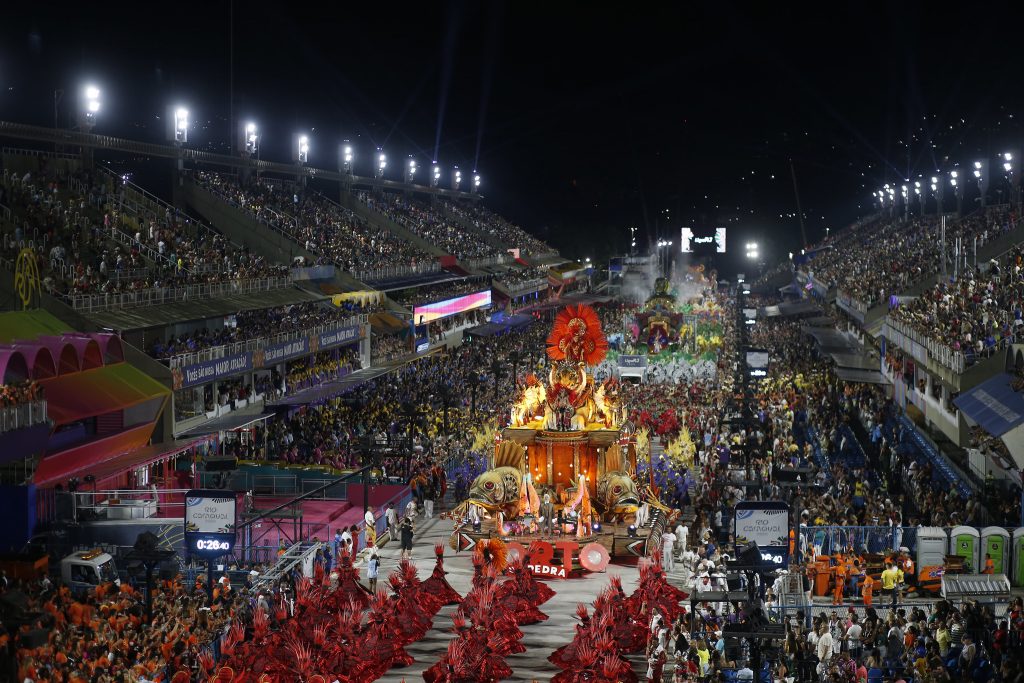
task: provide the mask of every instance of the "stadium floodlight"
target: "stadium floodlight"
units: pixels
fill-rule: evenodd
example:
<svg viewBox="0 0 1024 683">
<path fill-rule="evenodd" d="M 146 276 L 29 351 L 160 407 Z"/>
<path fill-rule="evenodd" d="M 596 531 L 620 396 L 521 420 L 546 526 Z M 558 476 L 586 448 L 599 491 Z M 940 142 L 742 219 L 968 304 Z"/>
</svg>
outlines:
<svg viewBox="0 0 1024 683">
<path fill-rule="evenodd" d="M 252 121 L 245 123 L 244 130 L 244 150 L 245 154 L 251 157 L 257 156 L 259 147 L 259 135 L 257 125 Z"/>
<path fill-rule="evenodd" d="M 1008 152 L 1003 154 L 1004 160 L 1008 162 L 1013 160 L 1013 156 L 1012 153 Z"/>
<path fill-rule="evenodd" d="M 478 192 L 481 184 L 481 177 L 474 169 L 473 181 L 472 185 L 471 190 L 474 194 Z"/>
<path fill-rule="evenodd" d="M 958 186 L 958 171 L 952 170 L 950 173 L 950 180 L 951 186 L 956 187 Z"/>
<path fill-rule="evenodd" d="M 379 146 L 377 149 L 377 162 L 375 172 L 375 178 L 382 178 L 387 165 L 387 157 Z"/>
<path fill-rule="evenodd" d="M 460 188 L 462 180 L 462 175 L 457 165 L 456 167 L 455 165 L 453 174 L 452 189 L 458 191 Z"/>
<path fill-rule="evenodd" d="M 95 125 L 95 119 L 101 108 L 99 88 L 91 84 L 84 87 L 82 93 L 82 99 L 80 109 L 80 127 L 87 132 Z"/>
<path fill-rule="evenodd" d="M 174 111 L 174 142 L 180 144 L 186 143 L 188 138 L 189 118 L 189 110 L 183 107 L 177 107 Z"/>
<path fill-rule="evenodd" d="M 298 136 L 297 143 L 297 163 L 304 164 L 308 162 L 308 154 L 310 145 L 308 136 L 303 134 Z"/>
<path fill-rule="evenodd" d="M 433 166 L 431 178 L 431 187 L 438 187 L 440 183 L 441 177 L 441 168 L 436 161 L 433 162 Z"/>
<path fill-rule="evenodd" d="M 353 174 L 354 150 L 349 140 L 344 140 L 341 145 L 340 152 L 341 169 L 344 174 L 351 175 Z"/>
<path fill-rule="evenodd" d="M 417 164 L 415 159 L 410 155 L 407 162 L 406 173 L 406 182 L 411 185 L 414 182 L 415 174 L 417 170 Z"/>
</svg>

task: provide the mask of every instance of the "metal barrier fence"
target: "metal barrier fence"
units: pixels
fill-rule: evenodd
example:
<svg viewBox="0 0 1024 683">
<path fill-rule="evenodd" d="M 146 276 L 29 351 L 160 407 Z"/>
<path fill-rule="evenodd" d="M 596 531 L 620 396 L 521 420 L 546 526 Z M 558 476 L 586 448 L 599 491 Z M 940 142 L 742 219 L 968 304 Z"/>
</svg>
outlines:
<svg viewBox="0 0 1024 683">
<path fill-rule="evenodd" d="M 46 400 L 36 400 L 0 408 L 0 433 L 6 432 L 48 422 Z"/>
<path fill-rule="evenodd" d="M 368 283 L 403 277 L 440 272 L 441 268 L 437 262 L 432 261 L 424 264 L 390 266 L 372 269 L 353 270 L 352 273 L 355 278 Z"/>
<path fill-rule="evenodd" d="M 265 292 L 292 287 L 292 283 L 289 277 L 268 277 L 261 278 L 191 285 L 176 287 L 147 289 L 120 293 L 73 295 L 69 297 L 74 310 L 87 313 L 115 310 L 127 307 L 143 307 L 190 301 L 202 300 L 227 296 Z"/>
<path fill-rule="evenodd" d="M 345 327 L 364 324 L 368 322 L 368 314 L 359 314 L 334 323 L 315 326 L 298 331 L 284 332 L 270 336 L 256 338 L 208 348 L 200 351 L 176 355 L 158 360 L 167 365 L 172 369 L 191 365 L 287 342 L 317 335 Z"/>
</svg>

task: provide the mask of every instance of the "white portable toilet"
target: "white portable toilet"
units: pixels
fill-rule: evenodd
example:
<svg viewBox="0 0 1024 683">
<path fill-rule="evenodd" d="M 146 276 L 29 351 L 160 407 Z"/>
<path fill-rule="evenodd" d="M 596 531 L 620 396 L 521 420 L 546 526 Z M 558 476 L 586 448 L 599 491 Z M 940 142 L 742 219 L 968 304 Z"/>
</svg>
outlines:
<svg viewBox="0 0 1024 683">
<path fill-rule="evenodd" d="M 1003 574 L 1010 575 L 1011 561 L 1010 534 L 1006 529 L 996 526 L 990 526 L 981 529 L 981 551 L 979 571 L 984 570 L 985 566 L 986 556 L 991 557 L 994 567 L 994 574 Z"/>
<path fill-rule="evenodd" d="M 948 539 L 945 529 L 941 527 L 922 527 L 917 529 L 916 540 L 916 549 L 915 566 L 919 573 L 926 567 L 942 567 L 945 562 L 945 557 L 948 547 Z"/>
<path fill-rule="evenodd" d="M 951 529 L 949 541 L 949 554 L 962 556 L 965 560 L 966 573 L 980 573 L 983 566 L 979 565 L 981 540 L 979 531 L 975 527 L 963 526 L 958 526 Z"/>
<path fill-rule="evenodd" d="M 1007 573 L 1011 580 L 1013 586 L 1024 586 L 1024 527 L 1019 527 L 1013 531 L 1013 563 L 1012 572 Z"/>
</svg>

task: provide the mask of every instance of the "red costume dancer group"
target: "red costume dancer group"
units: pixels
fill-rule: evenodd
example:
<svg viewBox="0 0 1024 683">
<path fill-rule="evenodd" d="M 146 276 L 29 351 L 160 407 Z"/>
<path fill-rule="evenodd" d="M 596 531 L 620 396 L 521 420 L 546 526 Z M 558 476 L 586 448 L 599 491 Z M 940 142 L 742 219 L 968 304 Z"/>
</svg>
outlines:
<svg viewBox="0 0 1024 683">
<path fill-rule="evenodd" d="M 688 598 L 688 594 L 675 588 L 668 583 L 657 559 L 652 561 L 641 561 L 639 585 L 631 596 L 626 597 L 619 576 L 611 576 L 611 584 L 595 599 L 593 614 L 588 614 L 586 606 L 580 603 L 577 608 L 578 625 L 572 642 L 555 650 L 547 659 L 563 670 L 551 680 L 555 683 L 635 683 L 637 678 L 626 658 L 627 654 L 647 651 L 652 667 L 659 676 L 665 655 L 649 645 L 652 641 L 652 624 L 657 614 L 661 616 L 666 627 L 685 609 L 679 604 Z"/>
<path fill-rule="evenodd" d="M 450 642 L 448 650 L 437 663 L 422 675 L 427 683 L 492 683 L 511 676 L 512 671 L 505 661 L 506 655 L 526 651 L 520 641 L 522 634 L 518 625 L 541 622 L 549 618 L 537 608 L 554 595 L 554 591 L 536 581 L 527 567 L 528 559 L 521 558 L 508 567 L 505 544 L 498 538 L 477 543 L 473 559 L 474 569 L 473 588 L 463 599 L 453 618 L 456 637 Z"/>
<path fill-rule="evenodd" d="M 210 679 L 234 683 L 278 683 L 320 680 L 348 683 L 369 683 L 380 678 L 391 668 L 410 665 L 414 660 L 404 649 L 406 645 L 423 637 L 441 606 L 459 599 L 445 579 L 440 553 L 433 574 L 427 583 L 418 580 L 415 566 L 404 560 L 389 580 L 391 596 L 382 591 L 372 596 L 358 583 L 358 572 L 343 552 L 336 577 L 327 582 L 319 565 L 313 579 L 303 578 L 297 586 L 293 609 L 280 600 L 269 611 L 257 608 L 249 636 L 241 623 L 236 623 L 222 642 L 223 665 L 214 674 L 215 664 L 209 656 L 200 663 Z"/>
</svg>

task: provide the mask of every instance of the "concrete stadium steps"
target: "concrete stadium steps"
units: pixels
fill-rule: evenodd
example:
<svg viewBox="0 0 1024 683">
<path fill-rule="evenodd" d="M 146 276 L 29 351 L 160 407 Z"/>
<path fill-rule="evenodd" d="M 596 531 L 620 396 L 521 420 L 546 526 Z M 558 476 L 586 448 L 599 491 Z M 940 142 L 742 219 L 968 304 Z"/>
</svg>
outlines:
<svg viewBox="0 0 1024 683">
<path fill-rule="evenodd" d="M 291 263 L 295 257 L 302 256 L 311 264 L 318 260 L 318 255 L 308 251 L 283 233 L 257 221 L 247 212 L 229 204 L 186 177 L 182 177 L 180 196 L 184 203 L 232 241 L 243 245 L 274 263 Z M 336 267 L 334 282 L 339 291 L 356 291 L 369 289 L 366 285 L 341 269 Z"/>
<path fill-rule="evenodd" d="M 383 214 L 372 209 L 367 205 L 359 201 L 352 193 L 342 193 L 340 205 L 366 220 L 372 225 L 383 228 L 404 240 L 416 246 L 427 253 L 440 257 L 447 254 L 442 249 Z"/>
</svg>

